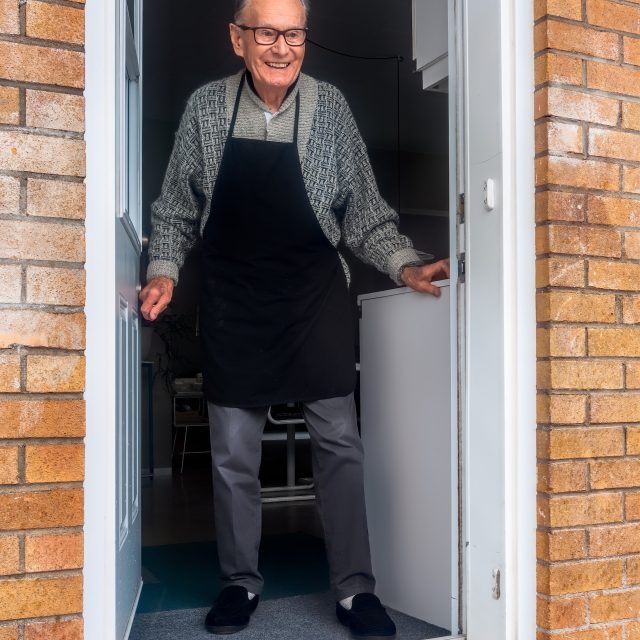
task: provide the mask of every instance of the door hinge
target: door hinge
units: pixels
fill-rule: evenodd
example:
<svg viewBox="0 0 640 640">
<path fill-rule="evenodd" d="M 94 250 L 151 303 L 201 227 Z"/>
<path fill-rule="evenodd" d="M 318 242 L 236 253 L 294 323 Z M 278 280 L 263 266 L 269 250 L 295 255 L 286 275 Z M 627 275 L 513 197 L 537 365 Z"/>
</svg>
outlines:
<svg viewBox="0 0 640 640">
<path fill-rule="evenodd" d="M 457 210 L 458 224 L 465 224 L 465 194 L 461 192 L 458 196 Z"/>
<path fill-rule="evenodd" d="M 499 600 L 501 596 L 501 573 L 499 569 L 495 569 L 492 573 L 493 582 L 492 591 L 492 596 L 494 599 Z"/>
<path fill-rule="evenodd" d="M 464 283 L 466 279 L 466 253 L 461 253 L 458 259 L 458 280 L 460 283 Z"/>
</svg>

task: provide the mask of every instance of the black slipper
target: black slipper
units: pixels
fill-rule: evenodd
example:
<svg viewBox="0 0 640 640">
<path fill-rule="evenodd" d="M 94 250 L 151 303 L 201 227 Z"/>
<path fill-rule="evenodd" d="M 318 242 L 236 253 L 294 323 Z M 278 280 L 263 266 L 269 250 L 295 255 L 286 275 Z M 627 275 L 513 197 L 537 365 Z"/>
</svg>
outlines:
<svg viewBox="0 0 640 640">
<path fill-rule="evenodd" d="M 336 603 L 336 613 L 339 621 L 350 629 L 352 636 L 360 640 L 376 640 L 392 638 L 396 636 L 396 627 L 377 597 L 373 594 L 367 593 L 360 593 L 353 598 L 351 610 L 348 610 L 339 603 Z"/>
<path fill-rule="evenodd" d="M 207 631 L 214 634 L 226 635 L 239 632 L 248 626 L 251 614 L 255 611 L 259 601 L 259 595 L 250 600 L 248 596 L 248 590 L 244 587 L 232 585 L 222 590 L 215 601 L 211 609 L 206 616 L 205 625 Z"/>
</svg>

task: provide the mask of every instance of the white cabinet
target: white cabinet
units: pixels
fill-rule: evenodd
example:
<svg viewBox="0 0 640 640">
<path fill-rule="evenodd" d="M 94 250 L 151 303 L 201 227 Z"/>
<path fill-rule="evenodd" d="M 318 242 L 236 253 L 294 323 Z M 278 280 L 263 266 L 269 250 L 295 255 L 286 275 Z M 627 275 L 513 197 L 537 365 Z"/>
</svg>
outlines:
<svg viewBox="0 0 640 640">
<path fill-rule="evenodd" d="M 448 283 L 441 283 L 443 295 L 438 299 L 406 289 L 399 289 L 359 297 L 362 313 L 360 338 L 361 384 L 361 431 L 365 454 L 365 487 L 373 565 L 378 584 L 377 591 L 384 603 L 398 610 L 449 630 L 457 597 L 454 593 L 454 573 L 457 569 L 457 491 L 453 490 L 457 465 L 452 460 L 455 451 L 451 409 L 450 290 Z"/>
<path fill-rule="evenodd" d="M 449 0 L 413 0 L 413 56 L 416 63 L 416 69 L 423 75 L 423 88 L 440 91 L 446 91 L 448 86 L 448 69 L 449 31 L 448 27 L 449 15 Z"/>
</svg>

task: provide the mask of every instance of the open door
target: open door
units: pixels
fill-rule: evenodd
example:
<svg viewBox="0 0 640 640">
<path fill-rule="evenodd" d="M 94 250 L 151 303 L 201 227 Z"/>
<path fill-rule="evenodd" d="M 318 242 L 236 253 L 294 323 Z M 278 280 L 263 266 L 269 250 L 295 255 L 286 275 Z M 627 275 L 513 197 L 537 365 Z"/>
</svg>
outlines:
<svg viewBox="0 0 640 640">
<path fill-rule="evenodd" d="M 116 510 L 115 555 L 115 590 L 116 640 L 123 640 L 127 638 L 141 589 L 140 439 L 140 341 L 138 301 L 142 219 L 141 204 L 141 86 L 140 77 L 141 63 L 139 53 L 142 32 L 141 25 L 142 12 L 139 0 L 117 0 L 117 38 L 116 115 L 116 214 L 115 245 L 116 287 L 116 345 L 116 434 L 115 506 Z"/>
<path fill-rule="evenodd" d="M 459 441 L 461 432 L 460 409 L 462 401 L 464 271 L 464 220 L 459 209 L 463 187 L 462 164 L 461 100 L 458 47 L 460 32 L 458 22 L 460 3 L 453 0 L 413 0 L 413 46 L 416 71 L 422 75 L 423 89 L 449 93 L 449 199 L 451 282 L 441 282 L 442 297 L 438 299 L 402 288 L 359 297 L 361 320 L 361 429 L 365 455 L 365 486 L 374 572 L 380 597 L 390 607 L 444 629 L 442 637 L 456 637 L 464 630 L 461 583 L 462 493 Z"/>
</svg>

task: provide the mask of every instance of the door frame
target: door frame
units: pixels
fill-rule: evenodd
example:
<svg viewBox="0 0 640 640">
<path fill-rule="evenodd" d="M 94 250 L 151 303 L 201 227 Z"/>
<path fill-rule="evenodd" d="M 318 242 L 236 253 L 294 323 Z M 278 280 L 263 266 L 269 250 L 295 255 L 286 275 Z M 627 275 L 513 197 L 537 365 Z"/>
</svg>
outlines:
<svg viewBox="0 0 640 640">
<path fill-rule="evenodd" d="M 504 308 L 496 311 L 496 321 L 505 328 L 503 341 L 504 405 L 500 409 L 505 428 L 504 458 L 505 500 L 505 571 L 502 587 L 506 611 L 505 639 L 534 640 L 536 594 L 535 517 L 536 486 L 535 449 L 535 253 L 534 230 L 533 0 L 497 0 L 501 17 L 500 27 L 504 182 L 501 193 L 506 211 L 518 211 L 518 216 L 504 216 L 501 264 Z M 105 301 L 115 300 L 116 150 L 116 17 L 113 3 L 90 0 L 85 7 L 87 188 L 86 244 L 87 301 L 86 436 L 84 558 L 84 636 L 93 640 L 115 640 L 115 568 L 113 558 L 115 523 L 115 329 L 112 315 Z M 464 593 L 465 620 L 472 616 L 477 605 L 474 594 Z M 475 469 L 483 470 L 471 460 L 465 471 L 467 484 L 472 483 Z M 465 526 L 473 526 L 474 510 L 468 511 Z M 490 589 L 492 585 L 490 575 L 478 579 Z M 459 0 L 465 4 L 487 0 Z"/>
</svg>

